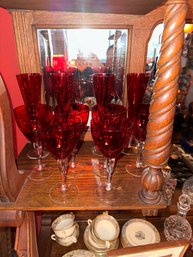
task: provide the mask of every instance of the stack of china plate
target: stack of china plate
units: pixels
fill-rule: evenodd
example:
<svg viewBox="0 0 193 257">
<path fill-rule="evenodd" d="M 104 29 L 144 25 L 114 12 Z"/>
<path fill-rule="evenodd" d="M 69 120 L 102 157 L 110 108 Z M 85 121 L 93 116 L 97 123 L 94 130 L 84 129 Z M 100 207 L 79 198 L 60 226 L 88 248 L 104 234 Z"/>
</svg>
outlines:
<svg viewBox="0 0 193 257">
<path fill-rule="evenodd" d="M 132 246 L 143 245 L 149 244 L 156 243 L 160 242 L 160 236 L 158 231 L 153 224 L 143 219 L 132 219 L 128 221 L 124 224 L 124 225 L 121 232 L 121 243 L 123 247 L 124 248 Z"/>
<path fill-rule="evenodd" d="M 119 240 L 118 238 L 120 230 L 118 222 L 111 216 L 106 213 L 102 213 L 104 214 L 99 215 L 92 221 L 93 220 L 88 220 L 88 225 L 85 230 L 84 235 L 84 242 L 87 248 L 98 256 L 105 256 L 105 252 L 113 249 L 117 249 L 119 245 Z"/>
</svg>

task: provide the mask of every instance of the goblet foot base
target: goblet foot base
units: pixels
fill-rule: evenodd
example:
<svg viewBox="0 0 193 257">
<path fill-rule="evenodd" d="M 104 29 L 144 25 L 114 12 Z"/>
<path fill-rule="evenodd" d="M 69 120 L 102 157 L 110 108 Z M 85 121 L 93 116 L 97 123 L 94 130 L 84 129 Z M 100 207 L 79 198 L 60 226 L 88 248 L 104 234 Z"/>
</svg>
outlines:
<svg viewBox="0 0 193 257">
<path fill-rule="evenodd" d="M 72 167 L 70 162 L 69 165 L 68 178 L 75 178 L 83 176 L 85 172 L 85 165 L 87 165 L 87 163 L 83 164 L 85 163 L 81 163 L 77 162 L 75 164 L 75 168 L 74 166 Z"/>
<path fill-rule="evenodd" d="M 75 197 L 76 197 L 78 193 L 78 189 L 77 186 L 71 183 L 67 183 L 64 187 L 64 184 L 61 182 L 51 187 L 49 192 L 49 196 L 53 202 L 54 201 L 56 203 L 63 204 L 69 202 Z"/>
<path fill-rule="evenodd" d="M 80 167 L 80 163 L 76 161 L 74 162 L 69 162 L 69 168 L 74 169 L 78 169 Z"/>
<path fill-rule="evenodd" d="M 69 168 L 68 173 L 68 178 L 77 178 L 81 173 L 81 172 L 84 168 L 85 167 L 78 162 L 73 163 L 73 166 L 71 162 L 70 161 L 69 165 L 68 170 Z"/>
<path fill-rule="evenodd" d="M 35 159 L 33 160 L 38 159 L 38 157 L 35 150 L 34 149 L 32 150 L 27 153 L 27 157 L 30 159 Z M 49 154 L 49 152 L 45 150 L 43 150 L 42 157 L 40 158 L 44 158 L 48 156 Z"/>
<path fill-rule="evenodd" d="M 147 167 L 146 166 L 138 168 L 131 164 L 127 164 L 125 167 L 126 172 L 135 177 L 141 177 L 142 176 L 143 168 Z"/>
<path fill-rule="evenodd" d="M 108 204 L 109 204 L 120 201 L 120 200 L 122 197 L 122 195 L 123 191 L 122 186 L 118 185 L 111 185 L 111 190 L 107 190 L 107 186 L 108 185 L 104 184 L 103 185 L 99 187 L 96 190 L 96 194 L 98 198 L 99 196 L 100 201 L 104 202 Z"/>
<path fill-rule="evenodd" d="M 33 171 L 29 174 L 28 178 L 34 181 L 42 181 L 48 179 L 52 174 L 53 176 L 53 167 L 49 167 L 45 165 L 44 164 L 42 170 L 38 169 L 38 166 L 35 167 Z"/>
</svg>

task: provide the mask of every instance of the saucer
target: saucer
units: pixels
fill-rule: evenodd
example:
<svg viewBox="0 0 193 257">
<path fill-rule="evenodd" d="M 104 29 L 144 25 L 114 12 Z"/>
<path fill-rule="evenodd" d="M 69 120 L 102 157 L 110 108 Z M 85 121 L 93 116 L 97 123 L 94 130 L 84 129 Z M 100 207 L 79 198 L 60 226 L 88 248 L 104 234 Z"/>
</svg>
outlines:
<svg viewBox="0 0 193 257">
<path fill-rule="evenodd" d="M 91 232 L 90 230 L 90 226 L 88 226 L 85 231 L 85 238 L 89 243 L 89 244 L 93 246 L 93 248 L 101 250 L 105 250 L 106 248 L 106 246 L 105 241 L 99 240 L 101 241 L 98 241 L 93 237 Z"/>
<path fill-rule="evenodd" d="M 96 255 L 94 253 L 87 250 L 78 249 L 78 250 L 71 251 L 62 256 L 63 257 L 96 257 Z"/>
<path fill-rule="evenodd" d="M 102 252 L 103 253 L 105 252 L 105 248 L 99 248 L 101 247 L 97 245 L 97 246 L 93 244 L 92 243 L 90 240 L 90 226 L 88 225 L 85 230 L 84 233 L 83 239 L 85 244 L 88 249 L 89 250 L 96 253 Z"/>
<path fill-rule="evenodd" d="M 158 231 L 153 224 L 143 219 L 132 219 L 128 221 L 124 224 L 124 225 L 121 232 L 121 242 L 123 247 L 125 248 L 131 246 L 144 245 L 149 244 L 156 243 L 160 242 L 160 235 Z"/>
</svg>

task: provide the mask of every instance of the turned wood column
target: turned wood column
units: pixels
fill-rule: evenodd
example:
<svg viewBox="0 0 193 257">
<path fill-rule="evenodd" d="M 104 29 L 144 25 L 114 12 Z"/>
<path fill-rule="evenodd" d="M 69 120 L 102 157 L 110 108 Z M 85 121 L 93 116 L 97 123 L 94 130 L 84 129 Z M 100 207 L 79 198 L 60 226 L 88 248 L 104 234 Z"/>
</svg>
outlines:
<svg viewBox="0 0 193 257">
<path fill-rule="evenodd" d="M 181 69 L 181 53 L 184 41 L 184 28 L 187 9 L 187 4 L 186 0 L 169 0 L 166 4 L 166 11 L 164 21 L 164 29 L 162 37 L 162 45 L 157 67 L 156 78 L 153 88 L 154 91 L 150 108 L 150 113 L 147 128 L 147 132 L 143 155 L 144 161 L 148 167 L 143 173 L 141 181 L 144 188 L 139 192 L 139 196 L 142 201 L 149 204 L 158 204 L 162 198 L 160 192 L 163 182 L 163 177 L 160 169 L 166 166 L 169 158 L 171 145 L 171 141 L 173 130 L 173 123 L 175 112 L 176 94 L 177 96 L 179 74 Z"/>
</svg>

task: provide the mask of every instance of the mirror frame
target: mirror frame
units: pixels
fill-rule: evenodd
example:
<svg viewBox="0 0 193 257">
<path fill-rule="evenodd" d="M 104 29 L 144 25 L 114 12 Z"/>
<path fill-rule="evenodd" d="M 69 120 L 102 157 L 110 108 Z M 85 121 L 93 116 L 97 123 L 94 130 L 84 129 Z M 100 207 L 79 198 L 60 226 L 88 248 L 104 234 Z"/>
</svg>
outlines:
<svg viewBox="0 0 193 257">
<path fill-rule="evenodd" d="M 15 10 L 11 12 L 12 16 L 18 55 L 20 70 L 20 72 L 41 72 L 37 36 L 37 29 L 44 28 L 91 28 L 128 29 L 128 34 L 126 66 L 126 72 L 144 72 L 145 68 L 146 59 L 147 45 L 153 29 L 160 20 L 163 20 L 164 12 L 164 8 L 161 7 L 144 16 L 130 15 L 112 14 L 86 13 L 55 12 L 41 11 L 27 11 Z"/>
<path fill-rule="evenodd" d="M 85 13 L 60 12 L 38 11 L 31 11 L 15 10 L 11 11 L 17 49 L 20 73 L 29 72 L 41 72 L 40 58 L 39 53 L 37 35 L 37 29 L 44 28 L 96 28 L 128 29 L 127 55 L 126 58 L 126 74 L 130 72 L 144 72 L 145 70 L 147 51 L 147 46 L 153 30 L 156 25 L 162 21 L 165 13 L 165 6 L 160 7 L 147 14 L 142 16 L 138 15 L 113 14 Z M 123 104 L 127 106 L 127 90 L 125 85 L 126 81 L 125 79 L 123 97 Z M 88 132 L 84 139 L 85 140 L 92 140 L 91 134 Z"/>
</svg>

